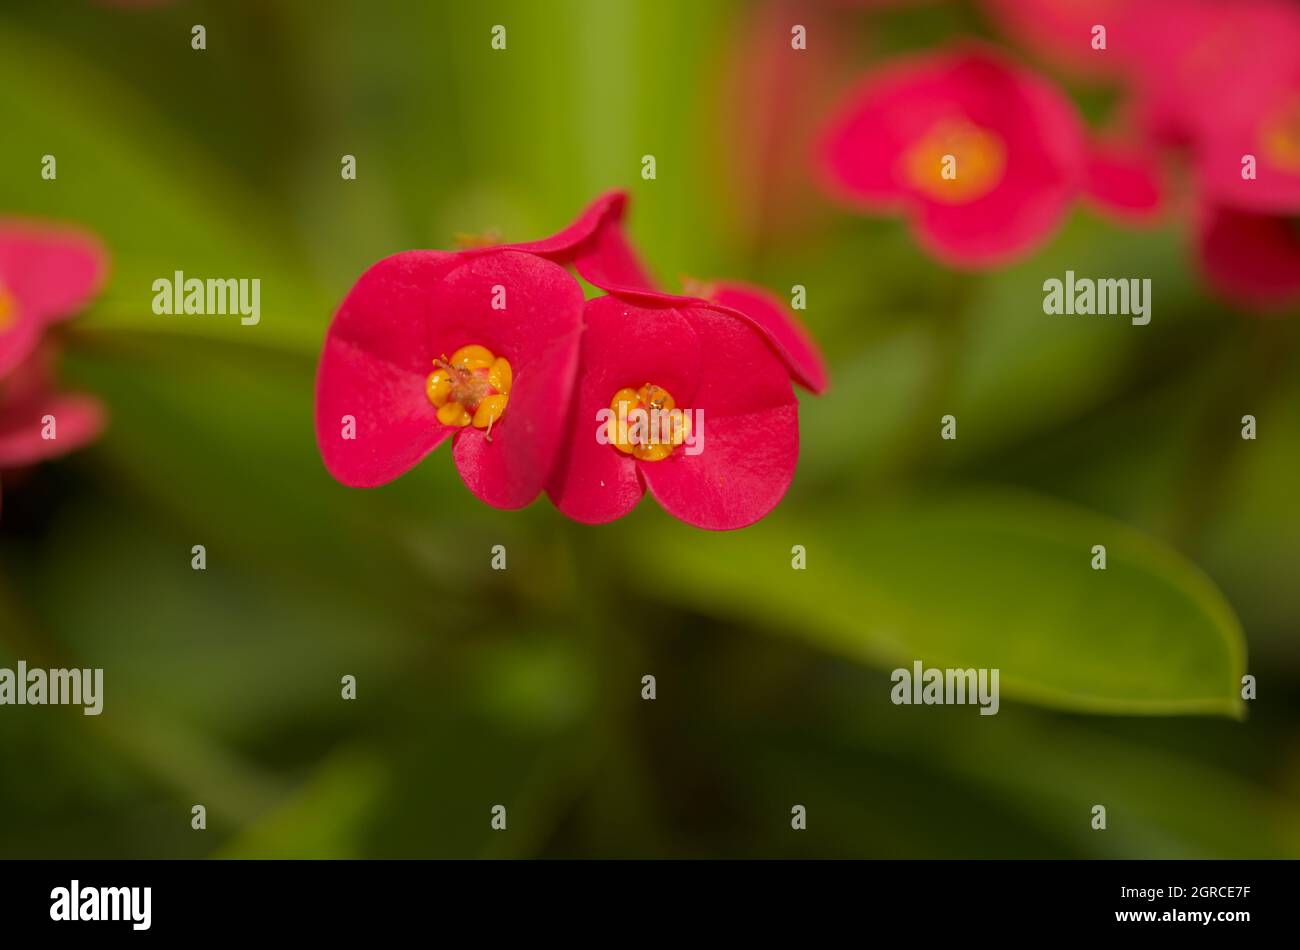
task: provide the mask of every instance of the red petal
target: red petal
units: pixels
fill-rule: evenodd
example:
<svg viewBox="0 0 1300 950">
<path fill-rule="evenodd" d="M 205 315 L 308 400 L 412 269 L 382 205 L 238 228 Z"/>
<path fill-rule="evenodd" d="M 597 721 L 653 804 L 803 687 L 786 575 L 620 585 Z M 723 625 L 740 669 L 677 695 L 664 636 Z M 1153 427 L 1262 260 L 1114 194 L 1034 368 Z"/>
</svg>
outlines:
<svg viewBox="0 0 1300 950">
<path fill-rule="evenodd" d="M 507 407 L 487 441 L 486 431 L 468 427 L 457 432 L 453 456 L 464 482 L 478 498 L 498 508 L 519 508 L 531 502 L 542 490 L 560 451 L 576 375 L 584 300 L 580 284 L 560 265 L 530 254 L 504 251 L 471 259 L 445 276 L 433 295 L 431 333 L 435 350 L 449 354 L 464 344 L 480 343 L 511 363 L 513 379 Z M 505 309 L 492 309 L 494 287 L 504 291 Z"/>
<path fill-rule="evenodd" d="M 667 389 L 681 406 L 689 406 L 700 377 L 700 346 L 696 334 L 678 310 L 671 308 L 642 308 L 613 296 L 595 298 L 586 303 L 580 379 L 561 457 L 546 491 L 560 512 L 577 521 L 594 524 L 612 521 L 632 511 L 645 491 L 637 474 L 637 462 L 610 445 L 597 442 L 597 414 L 608 407 L 617 390 L 653 382 Z"/>
<path fill-rule="evenodd" d="M 627 197 L 625 192 L 615 190 L 600 195 L 581 211 L 573 223 L 555 234 L 540 240 L 507 245 L 493 250 L 507 249 L 535 254 L 543 256 L 562 255 L 570 252 L 594 233 L 610 214 L 621 214 Z"/>
<path fill-rule="evenodd" d="M 656 283 L 642 264 L 627 238 L 622 225 L 624 205 L 620 204 L 615 210 L 611 211 L 586 241 L 577 249 L 575 266 L 584 279 L 605 291 L 631 293 L 656 290 Z"/>
<path fill-rule="evenodd" d="M 32 311 L 15 302 L 15 311 L 9 314 L 4 325 L 0 327 L 0 380 L 16 369 L 33 353 L 39 343 L 44 327 L 44 322 Z"/>
<path fill-rule="evenodd" d="M 806 388 L 817 394 L 823 393 L 828 384 L 828 375 L 824 361 L 811 336 L 803 325 L 779 297 L 763 288 L 743 283 L 715 282 L 709 297 L 713 302 L 740 312 L 754 322 L 774 344 L 797 381 Z"/>
<path fill-rule="evenodd" d="M 667 512 L 692 525 L 712 530 L 728 530 L 754 523 L 771 511 L 784 495 L 792 479 L 798 456 L 797 405 L 785 367 L 749 323 L 712 309 L 697 307 L 682 312 L 698 337 L 702 353 L 711 355 L 702 361 L 698 389 L 690 400 L 677 399 L 678 407 L 701 410 L 704 427 L 701 453 L 692 456 L 680 448 L 664 461 L 637 463 L 648 488 Z"/>
<path fill-rule="evenodd" d="M 1261 215 L 1221 208 L 1206 208 L 1201 213 L 1198 229 L 1200 258 L 1211 282 L 1227 295 L 1248 305 L 1269 308 L 1284 306 L 1300 298 L 1300 226 L 1294 220 L 1283 217 Z"/>
<path fill-rule="evenodd" d="M 1085 163 L 1085 191 L 1094 206 L 1100 211 L 1127 223 L 1144 223 L 1153 220 L 1159 213 L 1162 203 L 1162 181 L 1158 161 L 1155 156 L 1140 148 L 1111 143 L 1097 143 L 1090 148 Z"/>
<path fill-rule="evenodd" d="M 318 371 L 316 394 L 316 426 L 318 442 L 326 468 L 341 483 L 358 488 L 382 485 L 408 471 L 452 432 L 438 423 L 424 386 L 435 356 L 428 334 L 431 293 L 439 278 L 458 261 L 457 255 L 435 251 L 410 251 L 388 257 L 369 268 L 347 294 L 328 330 Z M 344 439 L 344 416 L 355 419 L 355 439 Z"/>
</svg>

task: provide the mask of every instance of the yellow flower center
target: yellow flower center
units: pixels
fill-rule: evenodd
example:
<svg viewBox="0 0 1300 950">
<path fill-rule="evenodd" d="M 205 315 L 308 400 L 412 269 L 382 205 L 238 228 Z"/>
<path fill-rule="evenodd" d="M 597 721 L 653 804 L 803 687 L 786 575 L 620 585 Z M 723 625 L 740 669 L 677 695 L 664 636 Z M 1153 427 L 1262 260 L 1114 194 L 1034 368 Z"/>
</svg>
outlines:
<svg viewBox="0 0 1300 950">
<path fill-rule="evenodd" d="M 1300 98 L 1294 98 L 1265 122 L 1261 132 L 1261 141 L 1262 151 L 1270 163 L 1290 172 L 1300 172 Z"/>
<path fill-rule="evenodd" d="M 4 285 L 0 282 L 0 332 L 5 332 L 16 322 L 17 314 L 17 304 L 14 298 L 9 294 Z"/>
<path fill-rule="evenodd" d="M 965 204 L 985 196 L 1002 180 L 1006 164 L 1006 147 L 998 135 L 963 118 L 948 118 L 937 121 L 927 133 L 911 145 L 901 158 L 904 177 L 915 188 L 933 200 L 946 204 Z"/>
<path fill-rule="evenodd" d="M 512 370 L 508 361 L 480 345 L 468 345 L 456 350 L 449 361 L 445 356 L 432 362 L 436 368 L 427 376 L 426 393 L 430 401 L 437 409 L 437 419 L 444 425 L 460 427 L 471 425 L 486 429 L 489 441 L 492 426 L 505 411 L 512 382 Z"/>
<path fill-rule="evenodd" d="M 643 461 L 659 461 L 671 455 L 675 447 L 684 443 L 691 436 L 690 414 L 678 410 L 671 394 L 660 386 L 648 383 L 637 389 L 626 387 L 616 392 L 609 405 L 613 413 L 607 424 L 607 440 L 619 451 Z"/>
</svg>

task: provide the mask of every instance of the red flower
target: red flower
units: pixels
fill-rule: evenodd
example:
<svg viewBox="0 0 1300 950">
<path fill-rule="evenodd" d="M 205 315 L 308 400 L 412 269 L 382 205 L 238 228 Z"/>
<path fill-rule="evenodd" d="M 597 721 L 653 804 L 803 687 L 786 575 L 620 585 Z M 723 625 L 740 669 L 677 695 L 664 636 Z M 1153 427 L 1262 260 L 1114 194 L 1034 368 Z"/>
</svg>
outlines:
<svg viewBox="0 0 1300 950">
<path fill-rule="evenodd" d="M 648 295 L 639 301 L 609 295 L 586 304 L 580 375 L 563 454 L 546 491 L 565 515 L 585 523 L 606 523 L 631 512 L 647 488 L 669 513 L 691 525 L 716 530 L 739 528 L 761 519 L 781 500 L 791 481 L 798 455 L 797 405 L 786 366 L 762 333 L 749 321 L 728 310 L 693 299 Z M 686 421 L 674 430 L 665 425 L 662 436 L 623 436 L 611 428 L 637 411 L 682 411 Z"/>
<path fill-rule="evenodd" d="M 410 251 L 387 257 L 365 272 L 346 296 L 327 332 L 318 373 L 316 403 L 317 440 L 327 469 L 339 481 L 354 488 L 379 486 L 406 472 L 453 434 L 453 457 L 464 482 L 480 499 L 500 509 L 526 506 L 540 492 L 558 451 L 576 369 L 583 302 L 581 286 L 557 261 L 570 263 L 607 218 L 621 214 L 624 196 L 611 193 L 592 204 L 575 223 L 555 236 L 531 243 L 458 252 Z"/>
<path fill-rule="evenodd" d="M 826 186 L 839 199 L 870 212 L 906 214 L 920 243 L 940 259 L 958 266 L 992 266 L 1010 261 L 1040 244 L 1056 229 L 1080 191 L 1085 134 L 1073 104 L 1048 82 L 988 50 L 968 47 L 899 62 L 875 71 L 847 99 L 831 123 L 820 146 L 819 159 Z"/>
<path fill-rule="evenodd" d="M 317 385 L 317 435 L 326 466 L 339 481 L 356 486 L 379 485 L 406 471 L 454 432 L 456 464 L 471 491 L 497 508 L 521 507 L 544 487 L 563 513 L 590 524 L 612 520 L 633 508 L 648 486 L 669 512 L 692 524 L 710 528 L 737 528 L 764 516 L 784 496 L 797 460 L 797 409 L 790 376 L 819 391 L 826 383 L 825 367 L 806 332 L 774 297 L 742 285 L 718 285 L 715 303 L 657 291 L 621 229 L 626 196 L 616 192 L 598 199 L 569 229 L 541 242 L 455 253 L 413 250 L 381 261 L 363 275 L 342 303 L 327 336 Z M 620 407 L 627 413 L 680 410 L 676 429 L 648 432 L 611 429 L 596 416 Z M 582 291 L 563 263 L 612 295 L 583 303 Z M 509 301 L 498 310 L 491 303 L 503 291 Z"/>
</svg>

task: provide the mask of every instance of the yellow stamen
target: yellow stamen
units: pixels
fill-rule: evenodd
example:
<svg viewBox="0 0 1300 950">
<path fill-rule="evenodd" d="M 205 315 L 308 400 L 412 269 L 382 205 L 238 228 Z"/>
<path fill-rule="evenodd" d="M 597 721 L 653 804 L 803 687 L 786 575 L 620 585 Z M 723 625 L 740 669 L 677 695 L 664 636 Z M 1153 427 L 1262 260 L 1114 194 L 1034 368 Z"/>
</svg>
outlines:
<svg viewBox="0 0 1300 950">
<path fill-rule="evenodd" d="M 689 437 L 691 430 L 689 414 L 676 410 L 675 400 L 668 391 L 654 384 L 647 383 L 636 389 L 626 387 L 617 391 L 609 404 L 614 416 L 607 422 L 607 440 L 619 451 L 646 462 L 659 461 L 669 457 L 676 446 L 683 444 Z"/>
<path fill-rule="evenodd" d="M 0 286 L 0 333 L 5 331 L 16 322 L 17 308 L 16 302 L 1 283 Z"/>
<path fill-rule="evenodd" d="M 501 394 L 508 395 L 512 384 L 512 370 L 508 361 L 503 358 L 498 357 L 492 364 L 489 370 L 488 377 L 489 384 Z"/>
<path fill-rule="evenodd" d="M 1005 144 L 998 135 L 963 118 L 951 118 L 938 121 L 904 153 L 901 159 L 903 175 L 911 185 L 933 200 L 947 204 L 965 204 L 985 196 L 1002 180 L 1006 164 Z"/>
<path fill-rule="evenodd" d="M 478 345 L 469 345 L 456 350 L 450 361 L 451 365 L 458 368 L 473 370 L 490 367 L 494 361 L 494 356 L 488 348 Z"/>
<path fill-rule="evenodd" d="M 504 411 L 509 397 L 503 394 L 487 396 L 480 403 L 474 414 L 472 422 L 475 427 L 482 428 L 488 428 L 499 418 Z"/>
<path fill-rule="evenodd" d="M 489 442 L 492 427 L 505 412 L 514 375 L 510 363 L 503 357 L 498 357 L 485 347 L 475 344 L 457 348 L 449 361 L 445 356 L 433 361 L 435 368 L 426 379 L 426 396 L 437 409 L 437 419 L 444 425 L 459 427 L 472 426 L 486 429 Z"/>
<path fill-rule="evenodd" d="M 437 419 L 445 425 L 464 427 L 471 423 L 472 417 L 459 403 L 449 402 L 437 410 Z"/>
<path fill-rule="evenodd" d="M 1290 172 L 1300 173 L 1300 98 L 1295 98 L 1288 102 L 1285 107 L 1279 110 L 1265 123 L 1261 131 L 1261 149 L 1269 163 Z"/>
</svg>

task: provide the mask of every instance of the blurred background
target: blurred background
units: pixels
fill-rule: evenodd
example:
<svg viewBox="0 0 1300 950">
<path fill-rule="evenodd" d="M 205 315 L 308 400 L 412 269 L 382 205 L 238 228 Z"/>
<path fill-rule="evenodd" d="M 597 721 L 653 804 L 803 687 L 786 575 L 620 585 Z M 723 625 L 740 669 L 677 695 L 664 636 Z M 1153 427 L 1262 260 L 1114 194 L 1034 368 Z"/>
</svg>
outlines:
<svg viewBox="0 0 1300 950">
<path fill-rule="evenodd" d="M 1300 857 L 1300 503 L 1300 353 L 1295 309 L 1261 318 L 1207 292 L 1178 215 L 1147 231 L 1123 229 L 1081 210 L 1031 259 L 999 271 L 960 274 L 928 259 L 901 223 L 836 209 L 808 183 L 807 136 L 853 81 L 890 55 L 972 35 L 1011 47 L 981 5 L 572 0 L 27 3 L 0 4 L 0 210 L 79 223 L 101 235 L 113 258 L 109 284 L 85 315 L 60 328 L 64 382 L 103 399 L 111 416 L 105 437 L 77 455 L 5 477 L 0 536 L 0 665 L 104 667 L 104 715 L 61 707 L 0 708 L 0 857 Z M 325 474 L 313 437 L 314 364 L 333 308 L 367 265 L 399 249 L 454 246 L 455 235 L 495 231 L 510 242 L 548 235 L 609 186 L 632 190 L 631 234 L 663 281 L 726 276 L 809 293 L 804 318 L 832 364 L 831 392 L 801 401 L 801 465 L 785 502 L 757 527 L 715 536 L 675 522 L 648 499 L 624 521 L 595 529 L 568 522 L 543 499 L 521 513 L 492 510 L 468 494 L 444 449 L 381 490 L 346 490 Z M 1044 317 L 1041 282 L 1065 273 L 1153 278 L 1154 320 Z M 913 663 L 1002 668 L 1002 710 L 891 705 L 889 671 Z M 153 315 L 151 282 L 173 273 L 262 279 L 262 321 Z M 1092 123 L 1116 105 L 1113 88 L 1061 80 Z M 788 54 L 791 21 L 809 26 L 805 58 Z M 509 832 L 490 830 L 492 805 L 508 806 Z M 1089 570 L 1092 544 L 1108 546 L 1107 572 Z M 1258 677 L 1259 699 L 1238 701 L 1245 672 Z M 938 439 L 942 414 L 958 417 L 957 441 Z M 44 153 L 58 156 L 58 181 L 39 178 Z M 190 830 L 191 805 L 207 807 L 207 831 Z M 1245 413 L 1260 420 L 1256 442 L 1239 437 Z M 357 181 L 340 179 L 342 155 L 357 156 Z M 1092 805 L 1107 806 L 1108 830 L 1090 828 Z M 494 544 L 507 547 L 508 570 L 489 569 Z M 191 25 L 206 25 L 207 50 L 191 50 Z M 343 675 L 357 676 L 357 700 L 339 698 Z M 792 806 L 807 807 L 807 831 L 791 830 Z M 194 544 L 206 545 L 207 571 L 190 569 Z M 507 50 L 491 50 L 493 25 L 507 26 Z M 657 179 L 640 178 L 644 154 L 656 155 Z M 805 546 L 807 570 L 791 570 L 792 546 Z M 656 676 L 657 699 L 641 699 L 644 675 Z"/>
</svg>

